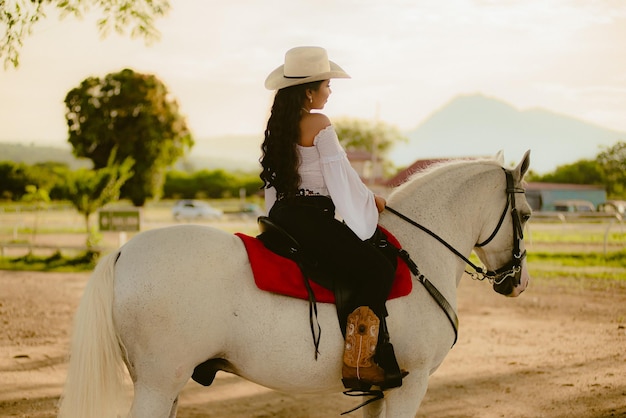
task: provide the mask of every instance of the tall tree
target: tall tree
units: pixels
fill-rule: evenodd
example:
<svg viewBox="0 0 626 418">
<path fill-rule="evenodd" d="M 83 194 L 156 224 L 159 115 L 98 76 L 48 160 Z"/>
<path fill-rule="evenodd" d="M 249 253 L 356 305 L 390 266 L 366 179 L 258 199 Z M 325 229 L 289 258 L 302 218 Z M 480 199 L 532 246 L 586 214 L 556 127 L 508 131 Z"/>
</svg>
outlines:
<svg viewBox="0 0 626 418">
<path fill-rule="evenodd" d="M 332 121 L 342 146 L 349 151 L 365 151 L 371 154 L 374 160 L 382 160 L 384 171 L 389 172 L 391 168 L 391 163 L 385 159 L 386 156 L 392 145 L 399 141 L 406 142 L 407 138 L 402 134 L 398 128 L 383 122 L 375 122 L 367 120 L 351 118 L 343 118 Z"/>
<path fill-rule="evenodd" d="M 626 142 L 618 142 L 613 146 L 606 149 L 597 155 L 597 162 L 603 167 L 608 196 L 619 199 L 626 198 Z"/>
<path fill-rule="evenodd" d="M 53 7 L 61 11 L 61 17 L 72 15 L 76 17 L 81 17 L 93 8 L 99 9 L 101 16 L 97 23 L 101 34 L 105 35 L 112 29 L 121 34 L 125 33 L 125 28 L 130 28 L 131 37 L 142 37 L 149 42 L 158 38 L 159 34 L 154 25 L 154 20 L 165 15 L 170 8 L 169 0 L 28 0 L 13 0 L 7 1 L 1 0 L 0 5 L 0 27 L 5 31 L 0 36 L 0 57 L 3 57 L 5 68 L 11 65 L 15 67 L 19 66 L 19 52 L 26 37 L 32 33 L 33 26 L 40 20 L 46 17 L 45 11 L 46 7 Z"/>
<path fill-rule="evenodd" d="M 163 83 L 153 75 L 137 73 L 129 69 L 125 69 L 120 72 L 108 74 L 104 78 L 90 77 L 68 93 L 65 99 L 69 139 L 76 156 L 89 158 L 93 161 L 95 169 L 106 167 L 113 148 L 117 150 L 116 162 L 120 163 L 127 157 L 132 157 L 135 162 L 133 177 L 123 186 L 122 194 L 127 197 L 137 206 L 143 206 L 147 198 L 160 196 L 165 176 L 165 170 L 193 146 L 194 142 L 184 117 L 180 114 L 178 105 Z"/>
<path fill-rule="evenodd" d="M 351 118 L 341 118 L 333 122 L 341 143 L 348 150 L 362 150 L 384 156 L 389 150 L 393 144 L 399 141 L 406 141 L 406 138 L 396 127 L 383 122 L 374 122 L 367 120 Z"/>
</svg>

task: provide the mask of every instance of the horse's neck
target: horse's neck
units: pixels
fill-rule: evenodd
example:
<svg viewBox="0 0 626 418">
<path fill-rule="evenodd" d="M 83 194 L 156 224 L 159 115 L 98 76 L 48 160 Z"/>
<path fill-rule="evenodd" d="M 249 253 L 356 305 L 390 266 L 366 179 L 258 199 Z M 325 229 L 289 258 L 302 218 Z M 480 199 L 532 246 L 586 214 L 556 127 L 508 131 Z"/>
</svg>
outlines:
<svg viewBox="0 0 626 418">
<path fill-rule="evenodd" d="M 484 196 L 488 195 L 487 190 L 492 186 L 487 179 L 487 173 L 495 167 L 476 164 L 466 164 L 457 166 L 440 168 L 426 175 L 414 178 L 406 185 L 392 194 L 389 199 L 388 205 L 432 231 L 464 255 L 469 256 L 480 231 L 480 224 L 484 218 L 485 204 Z M 434 238 L 386 210 L 381 217 L 381 225 L 394 234 L 416 262 L 422 273 L 433 276 L 432 281 L 445 282 L 438 285 L 448 287 L 457 285 L 465 266 L 464 262 Z M 451 276 L 455 278 L 454 282 L 450 283 Z"/>
<path fill-rule="evenodd" d="M 472 241 L 474 235 L 479 232 L 479 223 L 488 203 L 487 199 L 494 194 L 487 192 L 493 188 L 491 174 L 496 171 L 497 166 L 490 164 L 466 163 L 440 167 L 425 175 L 413 178 L 405 185 L 401 186 L 390 195 L 388 202 L 389 206 L 399 211 L 441 235 L 457 241 L 461 245 L 464 240 Z M 390 231 L 399 219 L 390 213 L 385 212 L 380 223 L 390 223 Z M 406 224 L 398 223 L 400 233 L 415 232 Z M 470 251 L 475 242 L 470 242 Z"/>
</svg>

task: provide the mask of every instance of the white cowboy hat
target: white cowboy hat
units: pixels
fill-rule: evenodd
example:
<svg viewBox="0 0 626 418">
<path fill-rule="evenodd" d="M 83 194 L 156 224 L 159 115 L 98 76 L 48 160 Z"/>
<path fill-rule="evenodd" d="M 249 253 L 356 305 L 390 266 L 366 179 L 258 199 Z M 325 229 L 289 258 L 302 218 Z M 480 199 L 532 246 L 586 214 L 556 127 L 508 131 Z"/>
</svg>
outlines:
<svg viewBox="0 0 626 418">
<path fill-rule="evenodd" d="M 305 46 L 293 48 L 287 51 L 285 55 L 285 63 L 270 73 L 265 82 L 265 87 L 270 90 L 276 90 L 297 85 L 334 78 L 351 78 L 341 67 L 328 59 L 327 52 L 324 48 L 318 47 Z"/>
</svg>

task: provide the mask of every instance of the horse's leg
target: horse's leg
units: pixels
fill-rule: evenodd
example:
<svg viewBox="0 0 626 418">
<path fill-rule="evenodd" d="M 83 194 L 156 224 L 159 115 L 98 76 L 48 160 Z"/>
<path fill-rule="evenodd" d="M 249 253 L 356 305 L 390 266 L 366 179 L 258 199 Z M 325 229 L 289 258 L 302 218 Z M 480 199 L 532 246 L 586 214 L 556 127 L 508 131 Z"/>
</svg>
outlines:
<svg viewBox="0 0 626 418">
<path fill-rule="evenodd" d="M 148 361 L 139 361 L 134 368 L 134 396 L 131 408 L 130 418 L 175 418 L 178 404 L 178 395 L 190 378 L 192 371 L 182 366 L 176 367 L 177 362 L 173 359 L 162 355 L 156 362 Z"/>
<path fill-rule="evenodd" d="M 178 399 L 178 392 L 172 393 L 166 390 L 162 387 L 152 387 L 141 384 L 135 384 L 134 388 L 135 393 L 130 413 L 128 418 L 175 418 L 177 409 Z"/>
<path fill-rule="evenodd" d="M 385 400 L 383 399 L 371 403 L 367 405 L 363 408 L 363 418 L 379 418 L 383 416 L 385 405 Z"/>
<path fill-rule="evenodd" d="M 410 375 L 403 379 L 402 387 L 389 391 L 385 395 L 385 417 L 390 418 L 414 418 L 423 399 L 426 393 L 428 382 L 428 374 L 418 375 L 419 371 L 411 371 Z"/>
<path fill-rule="evenodd" d="M 173 403 L 172 408 L 171 407 L 169 418 L 176 418 L 177 410 L 178 405 L 179 397 L 177 396 Z"/>
</svg>

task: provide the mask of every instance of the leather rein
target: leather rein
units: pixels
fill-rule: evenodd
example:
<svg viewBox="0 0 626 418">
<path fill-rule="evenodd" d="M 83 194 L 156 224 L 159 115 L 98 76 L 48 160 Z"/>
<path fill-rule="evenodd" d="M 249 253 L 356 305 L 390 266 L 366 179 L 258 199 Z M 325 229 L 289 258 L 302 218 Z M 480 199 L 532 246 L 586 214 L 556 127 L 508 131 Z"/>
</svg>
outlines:
<svg viewBox="0 0 626 418">
<path fill-rule="evenodd" d="M 526 257 L 526 251 L 521 252 L 521 244 L 524 238 L 522 224 L 515 203 L 515 193 L 525 193 L 525 189 L 515 186 L 511 171 L 503 168 L 506 176 L 506 186 L 507 201 L 496 228 L 487 239 L 480 243 L 475 244 L 475 247 L 483 247 L 490 243 L 498 233 L 510 208 L 513 225 L 513 243 L 512 258 L 510 262 L 495 270 L 487 270 L 474 264 L 466 257 L 435 233 L 429 229 L 387 205 L 386 209 L 403 220 L 421 230 L 437 240 L 467 264 L 473 268 L 474 272 L 465 271 L 474 279 L 481 280 L 488 279 L 493 285 L 495 290 L 503 294 L 502 288 L 507 289 L 520 284 L 522 260 Z M 399 249 L 399 255 L 408 266 L 411 271 L 444 311 L 454 329 L 455 337 L 452 347 L 456 343 L 458 336 L 458 317 L 452 306 L 433 284 L 420 272 L 416 264 L 405 250 Z"/>
</svg>

